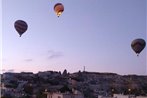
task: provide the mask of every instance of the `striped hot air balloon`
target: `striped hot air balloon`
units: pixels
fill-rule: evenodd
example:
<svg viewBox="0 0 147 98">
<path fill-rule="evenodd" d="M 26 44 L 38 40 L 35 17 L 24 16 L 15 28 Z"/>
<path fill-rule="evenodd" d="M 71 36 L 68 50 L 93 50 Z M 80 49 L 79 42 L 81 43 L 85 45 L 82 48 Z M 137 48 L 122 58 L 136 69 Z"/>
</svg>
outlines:
<svg viewBox="0 0 147 98">
<path fill-rule="evenodd" d="M 20 36 L 20 38 L 25 31 L 26 33 L 26 31 L 28 28 L 28 26 L 26 22 L 22 20 L 17 20 L 16 22 L 15 20 L 14 26 L 16 30 Z"/>
<path fill-rule="evenodd" d="M 55 12 L 58 17 L 61 15 L 64 10 L 64 7 L 62 3 L 57 3 L 56 5 L 55 3 L 54 10 Z"/>
<path fill-rule="evenodd" d="M 140 53 L 145 47 L 146 45 L 146 43 L 144 39 L 139 38 L 134 40 L 133 40 L 131 44 L 132 49 L 134 50 L 137 55 L 138 57 Z"/>
</svg>

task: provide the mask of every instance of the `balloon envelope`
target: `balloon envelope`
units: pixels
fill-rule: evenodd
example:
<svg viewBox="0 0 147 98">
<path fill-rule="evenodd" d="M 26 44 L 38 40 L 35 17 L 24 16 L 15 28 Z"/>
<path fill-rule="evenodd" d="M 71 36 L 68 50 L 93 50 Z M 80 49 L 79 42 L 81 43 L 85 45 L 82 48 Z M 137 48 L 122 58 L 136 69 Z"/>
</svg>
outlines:
<svg viewBox="0 0 147 98">
<path fill-rule="evenodd" d="M 63 7 L 62 3 L 57 3 L 56 5 L 55 3 L 54 10 L 58 17 L 61 15 L 64 10 L 64 5 Z"/>
<path fill-rule="evenodd" d="M 146 44 L 145 40 L 140 38 L 138 39 L 136 39 L 132 41 L 131 46 L 134 51 L 137 55 L 137 57 L 144 48 L 145 48 Z"/>
<path fill-rule="evenodd" d="M 17 20 L 16 22 L 15 20 L 14 26 L 16 30 L 20 36 L 21 38 L 21 36 L 25 31 L 26 33 L 26 31 L 28 27 L 27 23 L 25 21 L 21 20 Z"/>
</svg>

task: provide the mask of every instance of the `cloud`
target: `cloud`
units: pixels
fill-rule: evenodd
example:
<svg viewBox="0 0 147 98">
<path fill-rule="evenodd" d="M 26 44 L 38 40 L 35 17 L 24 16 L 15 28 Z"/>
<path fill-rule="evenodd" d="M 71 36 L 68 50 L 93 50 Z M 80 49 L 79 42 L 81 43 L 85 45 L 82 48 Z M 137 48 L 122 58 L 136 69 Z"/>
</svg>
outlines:
<svg viewBox="0 0 147 98">
<path fill-rule="evenodd" d="M 2 73 L 9 72 L 14 72 L 15 70 L 14 69 L 10 69 L 6 70 L 7 69 L 2 69 L 1 71 Z"/>
<path fill-rule="evenodd" d="M 3 72 L 7 70 L 3 69 L 2 69 Z"/>
<path fill-rule="evenodd" d="M 63 56 L 62 52 L 55 51 L 51 50 L 48 51 L 49 56 L 48 59 L 52 59 L 62 57 Z"/>
<path fill-rule="evenodd" d="M 2 73 L 6 71 L 5 69 L 1 69 L 0 72 L 1 73 L 2 71 Z"/>
<path fill-rule="evenodd" d="M 34 60 L 32 59 L 25 59 L 26 62 L 30 62 Z"/>
<path fill-rule="evenodd" d="M 8 69 L 10 70 L 7 70 L 7 72 L 14 72 L 16 70 L 12 69 Z"/>
</svg>

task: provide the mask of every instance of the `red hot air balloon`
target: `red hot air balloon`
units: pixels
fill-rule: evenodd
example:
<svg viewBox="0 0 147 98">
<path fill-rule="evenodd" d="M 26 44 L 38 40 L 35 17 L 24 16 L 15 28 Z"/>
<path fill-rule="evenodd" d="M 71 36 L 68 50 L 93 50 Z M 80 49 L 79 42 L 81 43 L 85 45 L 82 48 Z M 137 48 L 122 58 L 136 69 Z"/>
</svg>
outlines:
<svg viewBox="0 0 147 98">
<path fill-rule="evenodd" d="M 20 36 L 20 38 L 25 31 L 26 33 L 26 31 L 28 28 L 28 26 L 26 22 L 22 20 L 17 20 L 16 22 L 15 20 L 14 26 L 16 30 Z"/>
<path fill-rule="evenodd" d="M 62 3 L 57 3 L 56 5 L 55 3 L 54 10 L 58 17 L 61 15 L 64 10 L 64 5 L 63 7 Z"/>
<path fill-rule="evenodd" d="M 132 49 L 134 50 L 137 55 L 138 57 L 140 53 L 145 47 L 146 45 L 146 43 L 144 39 L 139 38 L 134 40 L 133 40 L 131 44 Z"/>
</svg>

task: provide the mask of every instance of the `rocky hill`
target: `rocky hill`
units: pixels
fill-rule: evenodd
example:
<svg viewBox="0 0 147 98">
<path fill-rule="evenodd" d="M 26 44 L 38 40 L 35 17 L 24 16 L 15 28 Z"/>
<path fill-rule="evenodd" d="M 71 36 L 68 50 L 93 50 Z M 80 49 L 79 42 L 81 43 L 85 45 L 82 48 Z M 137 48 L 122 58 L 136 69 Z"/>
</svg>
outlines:
<svg viewBox="0 0 147 98">
<path fill-rule="evenodd" d="M 83 90 L 84 90 L 84 87 L 89 88 L 91 91 L 92 92 L 96 94 L 96 95 L 101 94 L 110 95 L 114 93 L 132 94 L 139 95 L 146 95 L 147 93 L 147 76 L 128 75 L 120 75 L 113 73 L 105 73 L 89 72 L 80 72 L 76 73 L 72 74 L 72 75 L 76 81 L 78 81 L 77 85 L 78 89 Z"/>
<path fill-rule="evenodd" d="M 95 98 L 99 95 L 111 96 L 112 94 L 117 93 L 129 94 L 142 95 L 147 95 L 147 76 L 129 75 L 120 75 L 113 73 L 108 73 L 88 72 L 84 72 L 68 73 L 65 69 L 64 71 L 61 75 L 61 72 L 51 71 L 39 72 L 36 74 L 30 73 L 32 72 L 12 73 L 6 73 L 2 74 L 2 83 L 6 89 L 13 90 L 17 92 L 20 92 L 24 94 L 29 95 L 35 94 L 39 97 L 38 98 L 43 95 L 45 91 L 52 92 L 60 91 L 61 92 L 72 92 L 72 90 L 73 88 L 78 90 L 84 94 L 85 98 Z M 3 95 L 4 95 L 8 92 L 5 91 Z M 17 93 L 12 94 L 13 95 Z"/>
</svg>

